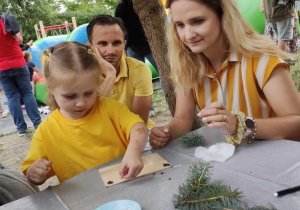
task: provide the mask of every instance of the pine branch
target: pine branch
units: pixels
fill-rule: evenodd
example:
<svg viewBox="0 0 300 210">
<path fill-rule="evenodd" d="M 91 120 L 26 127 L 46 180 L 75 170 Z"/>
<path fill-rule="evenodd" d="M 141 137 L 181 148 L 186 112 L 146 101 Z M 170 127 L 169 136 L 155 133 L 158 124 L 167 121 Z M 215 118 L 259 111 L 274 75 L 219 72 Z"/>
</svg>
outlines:
<svg viewBox="0 0 300 210">
<path fill-rule="evenodd" d="M 183 202 L 186 198 L 186 197 L 192 193 L 195 188 L 196 190 L 196 188 L 201 186 L 201 181 L 203 177 L 206 173 L 206 172 L 208 169 L 207 164 L 204 164 L 204 168 L 202 168 L 202 172 L 201 175 L 195 184 L 192 188 L 177 204 L 176 206 L 175 204 L 175 208 L 176 208 L 183 203 Z M 192 168 L 191 172 L 190 170 L 190 174 L 194 174 L 192 173 L 199 168 L 196 167 L 194 168 Z M 203 184 L 206 185 L 208 184 Z M 192 181 L 193 183 L 193 180 Z"/>
<path fill-rule="evenodd" d="M 191 132 L 183 134 L 180 138 L 181 143 L 187 147 L 200 146 L 204 146 L 205 144 L 205 140 L 203 136 L 198 134 L 194 132 Z"/>
<path fill-rule="evenodd" d="M 209 163 L 203 162 L 193 163 L 189 168 L 188 179 L 186 180 L 186 184 L 183 184 L 178 187 L 178 195 L 174 195 L 173 198 L 174 207 L 181 209 L 214 209 L 235 210 L 239 209 L 252 210 L 275 210 L 276 208 L 270 204 L 267 206 L 255 206 L 251 208 L 247 206 L 245 202 L 240 201 L 240 198 L 242 198 L 242 192 L 238 191 L 238 189 L 232 191 L 229 186 L 222 185 L 222 181 L 218 180 L 210 182 L 211 176 L 210 170 L 213 166 Z"/>
</svg>

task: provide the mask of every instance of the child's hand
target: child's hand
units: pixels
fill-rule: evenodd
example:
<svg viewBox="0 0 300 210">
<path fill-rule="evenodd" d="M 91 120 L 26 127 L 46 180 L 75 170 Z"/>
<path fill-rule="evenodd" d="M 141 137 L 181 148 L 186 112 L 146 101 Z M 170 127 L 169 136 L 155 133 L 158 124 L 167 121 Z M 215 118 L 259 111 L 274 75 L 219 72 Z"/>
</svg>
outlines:
<svg viewBox="0 0 300 210">
<path fill-rule="evenodd" d="M 134 178 L 140 173 L 143 168 L 144 165 L 140 155 L 141 154 L 137 152 L 135 153 L 129 153 L 127 151 L 123 159 L 120 167 L 119 172 L 121 179 L 123 178 L 127 179 Z"/>
<path fill-rule="evenodd" d="M 44 183 L 47 177 L 49 168 L 52 164 L 52 162 L 44 159 L 40 159 L 36 161 L 28 168 L 26 175 L 29 182 L 30 182 L 36 185 L 39 185 Z"/>
</svg>

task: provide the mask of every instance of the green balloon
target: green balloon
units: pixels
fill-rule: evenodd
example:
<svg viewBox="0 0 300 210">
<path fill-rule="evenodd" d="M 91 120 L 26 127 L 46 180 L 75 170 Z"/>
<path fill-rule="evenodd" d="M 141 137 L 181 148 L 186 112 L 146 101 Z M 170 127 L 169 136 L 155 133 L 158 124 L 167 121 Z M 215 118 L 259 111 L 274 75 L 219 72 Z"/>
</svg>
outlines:
<svg viewBox="0 0 300 210">
<path fill-rule="evenodd" d="M 145 62 L 151 70 L 152 74 L 152 79 L 160 78 L 159 77 L 159 76 L 156 71 L 152 64 L 147 60 L 149 59 L 145 59 Z"/>
<path fill-rule="evenodd" d="M 263 34 L 264 34 L 265 26 L 265 18 L 264 13 L 261 13 L 260 10 L 260 0 L 236 0 L 238 8 L 240 12 L 243 17 L 258 33 Z"/>
</svg>

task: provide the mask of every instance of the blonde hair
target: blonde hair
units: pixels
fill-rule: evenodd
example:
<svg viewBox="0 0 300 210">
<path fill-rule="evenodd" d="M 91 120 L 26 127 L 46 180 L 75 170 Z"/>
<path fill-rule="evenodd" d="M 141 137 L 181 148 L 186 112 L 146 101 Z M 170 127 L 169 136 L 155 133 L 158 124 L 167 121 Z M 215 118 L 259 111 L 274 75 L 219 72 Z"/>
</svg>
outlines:
<svg viewBox="0 0 300 210">
<path fill-rule="evenodd" d="M 278 49 L 272 40 L 263 35 L 258 34 L 244 19 L 238 10 L 235 0 L 191 0 L 205 5 L 213 10 L 219 18 L 220 20 L 223 33 L 231 51 L 242 54 L 249 57 L 258 57 L 264 54 L 285 59 L 292 59 L 293 57 L 289 54 Z M 187 91 L 196 87 L 202 83 L 205 74 L 209 68 L 210 64 L 206 57 L 201 53 L 196 54 L 190 51 L 179 38 L 174 22 L 171 17 L 171 23 L 168 28 L 169 50 L 170 63 L 172 74 L 175 80 L 176 87 Z M 171 4 L 178 0 L 167 0 L 166 8 L 170 8 Z"/>
<path fill-rule="evenodd" d="M 26 62 L 27 60 L 28 62 L 28 59 L 31 54 L 29 51 L 23 51 L 23 56 Z"/>
<path fill-rule="evenodd" d="M 44 73 L 46 86 L 47 86 L 49 90 L 52 89 L 60 82 L 65 78 L 69 77 L 70 73 L 75 74 L 86 72 L 94 72 L 97 79 L 97 85 L 100 86 L 101 81 L 100 66 L 96 57 L 94 53 L 91 52 L 88 46 L 81 44 L 77 42 L 63 42 L 49 48 L 44 52 L 45 58 Z M 59 107 L 53 95 L 50 94 L 50 90 L 45 97 L 47 103 L 52 111 Z"/>
</svg>

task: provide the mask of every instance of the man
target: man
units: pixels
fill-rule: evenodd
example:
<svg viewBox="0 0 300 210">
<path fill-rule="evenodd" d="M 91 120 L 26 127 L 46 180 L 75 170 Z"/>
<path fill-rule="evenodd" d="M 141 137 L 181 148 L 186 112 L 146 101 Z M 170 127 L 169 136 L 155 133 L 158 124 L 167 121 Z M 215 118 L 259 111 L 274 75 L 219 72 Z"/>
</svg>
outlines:
<svg viewBox="0 0 300 210">
<path fill-rule="evenodd" d="M 32 92 L 32 88 L 30 83 L 29 72 L 28 68 L 24 59 L 23 54 L 18 44 L 23 42 L 22 36 L 20 32 L 20 28 L 14 16 L 10 14 L 5 14 L 0 16 L 0 44 L 1 48 L 0 53 L 0 84 L 2 87 L 8 100 L 8 106 L 19 134 L 20 137 L 26 134 L 27 126 L 25 122 L 20 102 L 20 96 L 23 98 L 25 106 L 27 112 L 29 117 L 33 123 L 36 129 L 41 122 L 41 118 L 39 114 L 37 104 Z"/>
<path fill-rule="evenodd" d="M 151 129 L 155 124 L 148 118 L 152 100 L 153 89 L 152 84 L 152 76 L 150 68 L 145 64 L 133 58 L 125 57 L 122 56 L 125 49 L 125 45 L 126 29 L 124 23 L 121 19 L 107 15 L 100 15 L 91 20 L 87 28 L 87 32 L 89 43 L 96 54 L 101 65 L 103 74 L 105 78 L 102 84 L 101 84 L 99 92 L 103 95 L 114 99 L 122 103 L 125 103 L 132 112 L 139 115 L 147 125 L 148 129 Z"/>
<path fill-rule="evenodd" d="M 294 4 L 292 0 L 263 0 L 263 4 L 265 17 L 267 22 L 269 22 L 272 28 L 277 36 L 278 40 L 278 48 L 286 52 L 287 48 L 287 41 L 291 40 L 293 39 L 294 13 Z"/>
</svg>

